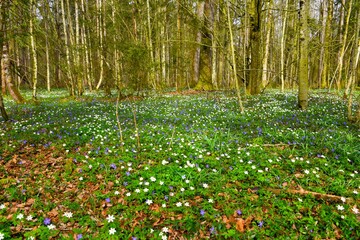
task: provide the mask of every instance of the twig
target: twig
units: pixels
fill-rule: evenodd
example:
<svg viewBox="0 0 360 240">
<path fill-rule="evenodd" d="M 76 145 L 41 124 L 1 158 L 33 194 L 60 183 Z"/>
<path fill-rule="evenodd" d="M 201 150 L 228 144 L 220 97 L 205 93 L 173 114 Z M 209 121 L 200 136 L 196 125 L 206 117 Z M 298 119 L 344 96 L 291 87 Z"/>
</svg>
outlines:
<svg viewBox="0 0 360 240">
<path fill-rule="evenodd" d="M 344 199 L 346 203 L 351 203 L 358 202 L 352 198 L 343 198 L 343 197 L 335 195 L 330 194 L 326 194 L 310 191 L 304 190 L 301 186 L 297 186 L 299 187 L 299 190 L 293 189 L 279 189 L 269 188 L 265 189 L 277 195 L 281 194 L 282 193 L 299 194 L 302 195 L 311 195 L 318 199 L 329 200 L 337 202 L 343 202 Z"/>
</svg>

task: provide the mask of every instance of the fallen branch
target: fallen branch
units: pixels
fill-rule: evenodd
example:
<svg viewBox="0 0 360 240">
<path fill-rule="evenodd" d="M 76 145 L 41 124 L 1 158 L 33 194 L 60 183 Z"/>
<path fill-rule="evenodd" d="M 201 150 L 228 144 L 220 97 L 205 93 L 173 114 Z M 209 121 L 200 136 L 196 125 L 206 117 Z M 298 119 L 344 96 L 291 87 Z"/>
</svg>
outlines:
<svg viewBox="0 0 360 240">
<path fill-rule="evenodd" d="M 298 194 L 303 195 L 309 195 L 307 194 L 314 196 L 315 198 L 325 200 L 337 202 L 345 202 L 343 201 L 344 199 L 346 203 L 353 203 L 358 202 L 352 198 L 346 198 L 339 196 L 330 194 L 326 194 L 310 191 L 304 190 L 301 186 L 297 186 L 299 187 L 299 190 L 295 189 L 279 189 L 267 188 L 267 190 L 277 195 L 279 195 L 282 193 Z"/>
</svg>

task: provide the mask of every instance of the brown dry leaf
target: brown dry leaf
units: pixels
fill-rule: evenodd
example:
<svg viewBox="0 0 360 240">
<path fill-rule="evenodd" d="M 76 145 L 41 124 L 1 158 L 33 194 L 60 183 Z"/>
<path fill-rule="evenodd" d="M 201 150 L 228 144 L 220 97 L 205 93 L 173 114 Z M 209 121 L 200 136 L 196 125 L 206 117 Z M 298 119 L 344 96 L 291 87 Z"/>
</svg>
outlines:
<svg viewBox="0 0 360 240">
<path fill-rule="evenodd" d="M 36 199 L 31 198 L 27 200 L 26 205 L 28 207 L 32 206 L 34 204 L 35 200 Z"/>
<path fill-rule="evenodd" d="M 292 229 L 297 230 L 296 226 L 295 225 L 294 223 L 292 226 Z"/>
<path fill-rule="evenodd" d="M 50 212 L 49 211 L 47 215 L 52 218 L 56 217 L 58 214 L 57 208 L 52 209 Z"/>
<path fill-rule="evenodd" d="M 281 184 L 283 185 L 281 186 L 285 187 L 289 184 L 286 182 L 285 182 Z"/>
<path fill-rule="evenodd" d="M 238 232 L 243 232 L 245 231 L 244 226 L 245 228 L 245 221 L 241 218 L 239 218 L 236 223 L 236 230 L 240 231 Z"/>
<path fill-rule="evenodd" d="M 114 185 L 114 183 L 110 181 L 111 182 L 107 182 L 109 183 L 107 184 L 109 189 L 113 189 L 112 188 Z"/>
<path fill-rule="evenodd" d="M 230 220 L 228 219 L 226 215 L 223 215 L 222 218 L 223 222 L 226 224 L 226 228 L 229 229 L 231 228 Z"/>
<path fill-rule="evenodd" d="M 304 176 L 305 175 L 301 173 L 297 173 L 293 175 L 297 178 L 303 178 Z"/>
</svg>

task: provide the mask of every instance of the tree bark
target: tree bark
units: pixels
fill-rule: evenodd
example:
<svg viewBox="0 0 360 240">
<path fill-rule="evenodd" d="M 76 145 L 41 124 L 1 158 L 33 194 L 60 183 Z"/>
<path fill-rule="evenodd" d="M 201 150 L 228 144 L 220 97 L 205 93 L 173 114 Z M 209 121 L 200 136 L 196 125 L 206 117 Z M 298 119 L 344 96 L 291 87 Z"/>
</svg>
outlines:
<svg viewBox="0 0 360 240">
<path fill-rule="evenodd" d="M 229 11 L 230 5 L 230 4 L 229 0 L 227 0 L 227 15 L 229 32 L 230 36 L 230 40 L 231 56 L 233 68 L 233 75 L 235 83 L 238 100 L 240 111 L 242 113 L 244 112 L 244 108 L 242 102 L 241 96 L 240 93 L 240 89 L 237 76 L 237 67 L 235 53 L 233 36 L 231 19 L 230 14 L 230 9 Z"/>
<path fill-rule="evenodd" d="M 308 25 L 309 3 L 309 0 L 299 0 L 299 62 L 298 81 L 299 85 L 298 100 L 298 105 L 302 110 L 306 110 L 308 106 L 308 83 L 309 79 L 308 70 L 308 44 L 309 40 Z"/>
<path fill-rule="evenodd" d="M 261 75 L 262 74 L 261 67 L 261 32 L 260 34 L 261 26 L 262 0 L 252 0 L 249 7 L 250 27 L 250 55 L 249 57 L 251 62 L 250 65 L 250 77 L 249 75 L 250 81 L 249 83 L 250 87 L 250 94 L 255 95 L 260 93 Z"/>
<path fill-rule="evenodd" d="M 34 35 L 34 31 L 33 33 L 34 28 L 33 23 L 35 11 L 34 8 L 34 1 L 32 0 L 30 0 L 30 17 L 29 28 L 31 51 L 31 56 L 32 62 L 31 60 L 32 69 L 31 67 L 32 75 L 32 81 L 33 87 L 32 98 L 35 99 L 37 98 L 37 77 L 38 69 L 37 71 L 38 66 L 37 61 L 36 49 Z"/>
<path fill-rule="evenodd" d="M 273 21 L 272 12 L 273 0 L 269 0 L 267 8 L 268 13 L 267 17 L 266 30 L 266 38 L 265 45 L 264 56 L 262 66 L 263 71 L 262 74 L 262 87 L 265 89 L 268 84 L 269 80 L 268 81 L 269 77 L 268 65 L 270 50 L 270 40 L 272 29 Z"/>
</svg>

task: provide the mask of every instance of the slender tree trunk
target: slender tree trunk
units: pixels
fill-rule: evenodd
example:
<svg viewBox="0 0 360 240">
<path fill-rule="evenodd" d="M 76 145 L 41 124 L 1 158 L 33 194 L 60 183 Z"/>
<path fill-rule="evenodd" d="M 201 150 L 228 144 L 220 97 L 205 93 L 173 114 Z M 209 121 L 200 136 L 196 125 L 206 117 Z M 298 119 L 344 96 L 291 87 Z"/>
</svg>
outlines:
<svg viewBox="0 0 360 240">
<path fill-rule="evenodd" d="M 308 76 L 309 78 L 308 71 L 308 49 L 309 35 L 308 24 L 309 4 L 309 0 L 299 0 L 299 63 L 298 80 L 299 84 L 298 103 L 299 108 L 303 110 L 307 109 L 308 105 Z"/>
<path fill-rule="evenodd" d="M 286 34 L 286 27 L 287 23 L 288 13 L 289 0 L 285 0 L 285 10 L 282 25 L 283 23 L 282 27 L 281 46 L 281 68 L 281 91 L 284 92 L 285 84 L 285 72 L 286 74 L 285 65 L 285 56 Z"/>
<path fill-rule="evenodd" d="M 32 67 L 32 75 L 33 91 L 32 95 L 33 99 L 36 99 L 37 97 L 37 59 L 35 42 L 34 35 L 34 31 L 33 20 L 35 11 L 34 10 L 34 4 L 33 0 L 30 0 L 30 20 L 29 24 L 30 40 L 31 49 Z"/>
<path fill-rule="evenodd" d="M 196 44 L 197 44 L 194 57 L 193 66 L 194 75 L 193 78 L 196 84 L 197 83 L 198 83 L 200 75 L 200 62 L 202 35 L 201 29 L 200 27 L 196 35 Z M 203 21 L 205 1 L 201 1 L 197 3 L 197 13 L 198 21 L 202 24 Z"/>
<path fill-rule="evenodd" d="M 155 90 L 157 89 L 157 84 L 156 79 L 154 76 L 154 71 L 155 73 L 154 66 L 154 53 L 152 37 L 151 18 L 150 11 L 151 13 L 150 6 L 150 0 L 148 0 L 146 1 L 147 7 L 147 25 L 148 35 L 147 40 L 148 38 L 148 44 L 150 53 L 151 67 L 149 77 L 150 82 Z"/>
<path fill-rule="evenodd" d="M 233 34 L 232 29 L 232 25 L 229 7 L 230 9 L 230 4 L 229 0 L 227 0 L 227 14 L 228 24 L 230 39 L 231 56 L 233 68 L 233 75 L 235 83 L 238 100 L 240 111 L 242 113 L 244 112 L 244 108 L 242 102 L 240 91 L 240 89 L 237 76 L 237 68 L 234 45 Z"/>
<path fill-rule="evenodd" d="M 218 89 L 218 85 L 217 81 L 218 77 L 217 67 L 218 51 L 217 52 L 218 46 L 217 42 L 218 40 L 218 26 L 217 24 L 219 19 L 219 15 L 220 7 L 213 1 L 211 1 L 212 7 L 212 8 L 215 13 L 211 13 L 211 21 L 212 33 L 211 40 L 212 44 L 211 51 L 212 52 L 211 59 L 211 66 L 212 64 L 211 71 L 211 82 L 215 89 Z"/>
<path fill-rule="evenodd" d="M 341 48 L 339 52 L 338 63 L 338 75 L 336 83 L 337 85 L 337 90 L 339 91 L 341 87 L 342 78 L 343 74 L 343 66 L 345 51 L 347 43 L 347 38 L 349 25 L 350 17 L 352 9 L 352 0 L 350 0 L 345 25 L 345 29 L 343 37 L 341 40 Z M 345 7 L 345 0 L 343 0 L 343 3 Z"/>
<path fill-rule="evenodd" d="M 270 40 L 272 29 L 273 20 L 272 13 L 273 0 L 269 0 L 267 8 L 268 8 L 267 22 L 266 25 L 266 35 L 265 48 L 263 61 L 262 66 L 263 71 L 262 74 L 262 85 L 264 89 L 268 84 L 269 80 L 268 79 L 269 74 L 268 71 L 268 65 L 270 50 Z"/>
<path fill-rule="evenodd" d="M 350 72 L 347 89 L 346 88 L 345 95 L 347 91 L 349 94 L 348 102 L 347 117 L 350 121 L 354 120 L 358 122 L 360 121 L 360 115 L 354 117 L 353 119 L 352 113 L 353 99 L 353 95 L 358 76 L 357 75 L 360 53 L 360 11 L 358 8 L 357 16 L 357 20 L 355 38 L 355 45 L 357 42 L 357 47 L 354 51 L 351 63 L 351 67 Z M 358 107 L 358 108 L 360 112 L 360 107 Z"/>
<path fill-rule="evenodd" d="M 73 80 L 72 75 L 70 70 L 71 66 L 70 56 L 69 43 L 67 29 L 66 14 L 64 4 L 64 0 L 61 0 L 61 7 L 63 26 L 64 39 L 65 47 L 65 56 L 67 65 L 66 65 L 65 69 L 67 80 L 70 84 L 70 95 L 73 96 L 74 96 L 73 85 Z"/>
<path fill-rule="evenodd" d="M 261 74 L 262 73 L 261 68 L 261 36 L 260 32 L 261 28 L 261 18 L 262 4 L 262 0 L 252 0 L 249 7 L 250 27 L 251 25 L 250 32 L 250 53 L 251 55 L 249 56 L 251 60 L 250 67 L 250 94 L 254 95 L 260 93 Z"/>
<path fill-rule="evenodd" d="M 322 88 L 326 88 L 329 84 L 330 61 L 330 54 L 332 39 L 332 32 L 331 28 L 332 24 L 333 8 L 333 0 L 327 0 L 327 10 L 326 27 L 325 31 L 324 54 L 323 68 L 322 72 L 321 81 L 321 86 Z"/>
<path fill-rule="evenodd" d="M 99 48 L 98 53 L 100 61 L 100 71 L 98 83 L 96 86 L 96 90 L 100 90 L 99 89 L 102 83 L 104 76 L 104 57 L 103 52 L 104 54 L 103 47 L 103 23 L 102 5 L 102 1 L 104 0 L 96 0 L 97 14 L 97 23 L 98 21 L 97 27 L 97 31 L 99 39 Z"/>
<path fill-rule="evenodd" d="M 327 12 L 327 0 L 324 0 L 321 4 L 320 11 L 321 21 L 322 25 L 320 37 L 320 54 L 319 59 L 318 76 L 317 87 L 320 88 L 321 88 L 322 82 L 322 78 L 324 69 L 325 57 L 325 46 L 326 32 Z"/>
</svg>

